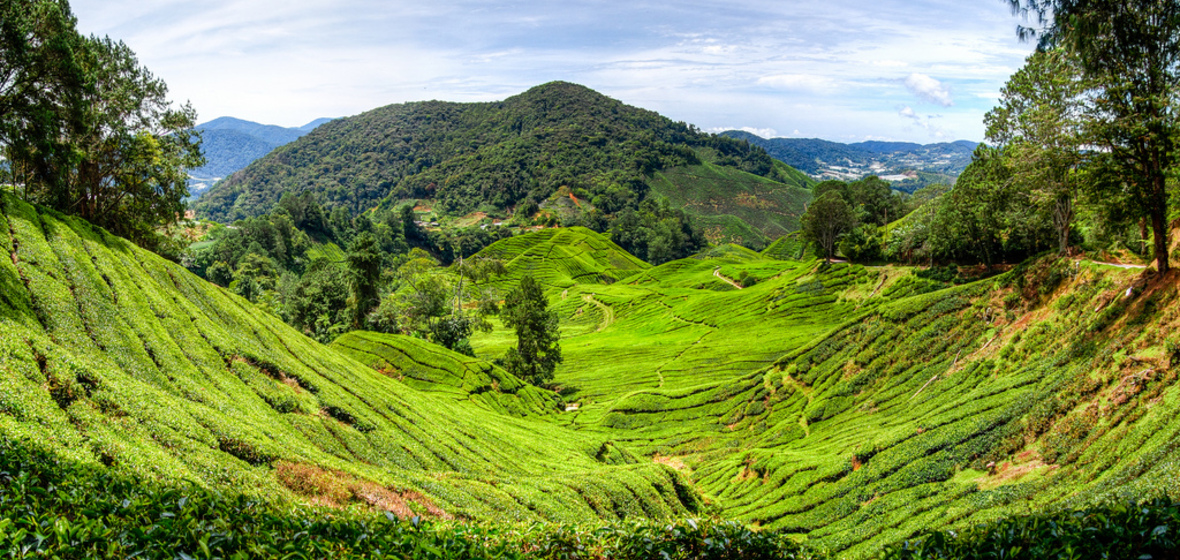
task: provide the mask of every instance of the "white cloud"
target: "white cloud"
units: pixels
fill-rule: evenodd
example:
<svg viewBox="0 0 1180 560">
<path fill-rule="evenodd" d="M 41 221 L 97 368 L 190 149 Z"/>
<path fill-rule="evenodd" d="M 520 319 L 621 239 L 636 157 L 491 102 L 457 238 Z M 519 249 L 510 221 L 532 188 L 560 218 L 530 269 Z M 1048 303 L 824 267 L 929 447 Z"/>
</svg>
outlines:
<svg viewBox="0 0 1180 560">
<path fill-rule="evenodd" d="M 490 3 L 480 0 L 259 0 L 248 2 L 232 0 L 70 0 L 82 31 L 125 40 L 148 68 L 168 82 L 172 99 L 191 100 L 204 119 L 225 115 L 296 127 L 317 117 L 348 115 L 392 103 L 426 99 L 465 101 L 503 99 L 546 81 L 564 80 L 583 84 L 614 98 L 707 129 L 743 122 L 754 133 L 801 130 L 807 135 L 830 139 L 871 136 L 923 141 L 931 130 L 908 117 L 898 119 L 899 106 L 930 102 L 945 115 L 935 122 L 975 140 L 983 136 L 982 115 L 995 105 L 996 94 L 1034 46 L 1016 41 L 1012 16 L 1002 5 L 941 1 L 918 9 L 904 0 L 830 0 L 822 11 L 809 4 L 768 0 L 720 0 L 696 2 L 569 0 L 559 3 L 542 0 Z M 921 123 L 930 124 L 930 117 L 916 114 Z"/>
<path fill-rule="evenodd" d="M 930 137 L 939 140 L 948 140 L 953 139 L 953 132 L 937 125 L 934 121 L 943 117 L 940 115 L 928 115 L 924 116 L 920 115 L 910 106 L 903 106 L 898 111 L 898 115 L 909 121 L 914 125 L 926 131 Z"/>
<path fill-rule="evenodd" d="M 787 91 L 814 93 L 820 94 L 833 92 L 840 88 L 838 84 L 832 77 L 810 74 L 779 74 L 759 78 L 756 83 L 763 85 Z"/>
<path fill-rule="evenodd" d="M 949 88 L 945 85 L 937 80 L 927 75 L 918 73 L 914 73 L 905 78 L 905 85 L 910 92 L 919 98 L 925 101 L 947 107 L 951 107 L 954 103 Z"/>
</svg>

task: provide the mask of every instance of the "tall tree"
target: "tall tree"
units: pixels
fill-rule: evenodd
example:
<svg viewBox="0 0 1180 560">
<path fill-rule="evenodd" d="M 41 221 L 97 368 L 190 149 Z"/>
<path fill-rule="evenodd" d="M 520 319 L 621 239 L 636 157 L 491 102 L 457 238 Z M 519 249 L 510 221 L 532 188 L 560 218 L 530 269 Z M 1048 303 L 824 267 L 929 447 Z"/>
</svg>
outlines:
<svg viewBox="0 0 1180 560">
<path fill-rule="evenodd" d="M 1004 241 L 1010 232 L 1020 226 L 1021 218 L 1013 215 L 1015 193 L 1010 173 L 1000 150 L 981 144 L 974 151 L 973 160 L 959 177 L 951 190 L 937 201 L 937 209 L 931 225 L 931 253 L 936 258 L 959 261 L 972 260 L 991 265 L 998 262 L 1004 249 Z"/>
<path fill-rule="evenodd" d="M 349 246 L 346 258 L 349 275 L 350 303 L 353 310 L 353 328 L 361 328 L 365 318 L 373 308 L 378 305 L 382 267 L 382 257 L 376 237 L 371 232 L 364 232 L 356 237 Z"/>
<path fill-rule="evenodd" d="M 1013 10 L 1035 20 L 1041 29 L 1019 27 L 1019 33 L 1026 38 L 1039 37 L 1041 48 L 1061 44 L 1078 55 L 1085 75 L 1095 87 L 1092 125 L 1093 139 L 1110 157 L 1102 158 L 1114 171 L 1103 176 L 1120 178 L 1099 185 L 1113 194 L 1108 199 L 1124 201 L 1131 206 L 1128 211 L 1150 221 L 1153 237 L 1153 247 L 1159 272 L 1168 271 L 1167 176 L 1177 162 L 1176 137 L 1180 130 L 1176 108 L 1176 93 L 1180 87 L 1180 4 L 1172 0 L 1009 0 Z"/>
<path fill-rule="evenodd" d="M 52 94 L 55 100 L 64 100 L 68 110 L 51 113 L 63 126 L 56 131 L 37 128 L 16 130 L 17 136 L 9 139 L 9 158 L 14 170 L 40 170 L 23 176 L 27 198 L 83 218 L 149 248 L 159 250 L 161 238 L 155 228 L 177 221 L 184 211 L 183 199 L 187 194 L 187 168 L 202 165 L 199 136 L 192 130 L 196 116 L 190 105 L 174 109 L 167 99 L 167 86 L 139 64 L 133 52 L 125 44 L 105 38 L 82 39 L 70 44 L 72 59 L 84 73 L 81 84 L 64 84 L 62 95 Z M 43 134 L 53 134 L 54 165 L 48 165 Z"/>
<path fill-rule="evenodd" d="M 1000 104 L 985 116 L 988 139 L 1002 146 L 1017 187 L 1028 193 L 1033 203 L 1050 213 L 1057 237 L 1059 255 L 1068 251 L 1070 233 L 1076 213 L 1076 204 L 1079 182 L 1075 176 L 1077 169 L 1083 162 L 1085 139 L 1083 128 L 1085 123 L 1086 90 L 1078 63 L 1071 53 L 1062 48 L 1037 52 L 1027 58 L 1025 66 L 1011 77 L 1003 89 Z"/>
<path fill-rule="evenodd" d="M 852 229 L 857 224 L 853 211 L 837 190 L 831 190 L 821 195 L 809 205 L 801 220 L 802 232 L 805 240 L 815 243 L 823 251 L 826 261 L 830 262 L 834 255 L 835 246 L 840 237 Z"/>
<path fill-rule="evenodd" d="M 506 296 L 502 315 L 504 324 L 515 330 L 517 337 L 517 345 L 508 349 L 503 360 L 505 369 L 536 386 L 552 380 L 556 366 L 563 361 L 559 340 L 558 320 L 555 312 L 548 309 L 548 303 L 539 284 L 531 276 L 524 276 L 518 287 Z"/>
<path fill-rule="evenodd" d="M 59 185 L 63 179 L 62 170 L 70 165 L 71 150 L 61 140 L 69 134 L 68 124 L 76 121 L 80 94 L 86 86 L 84 72 L 77 56 L 85 40 L 75 31 L 75 20 L 65 0 L 6 0 L 0 3 L 0 145 L 10 163 L 8 182 L 23 186 L 51 183 Z"/>
</svg>

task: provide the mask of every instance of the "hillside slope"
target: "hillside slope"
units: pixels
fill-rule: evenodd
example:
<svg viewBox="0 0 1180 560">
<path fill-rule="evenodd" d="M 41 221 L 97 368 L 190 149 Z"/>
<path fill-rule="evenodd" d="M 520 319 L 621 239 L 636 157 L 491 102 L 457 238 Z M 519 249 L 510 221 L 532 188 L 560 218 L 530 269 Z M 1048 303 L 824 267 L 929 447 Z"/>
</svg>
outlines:
<svg viewBox="0 0 1180 560">
<path fill-rule="evenodd" d="M 499 259 L 505 262 L 506 273 L 498 282 L 505 285 L 514 285 L 526 274 L 543 284 L 555 287 L 568 287 L 577 284 L 609 284 L 651 267 L 622 249 L 603 235 L 581 227 L 569 228 L 543 229 L 498 241 L 478 253 L 475 258 L 485 257 Z"/>
<path fill-rule="evenodd" d="M 564 187 L 608 216 L 647 197 L 652 172 L 708 162 L 782 183 L 785 187 L 807 188 L 811 179 L 776 163 L 762 149 L 731 139 L 700 132 L 693 127 L 623 103 L 574 84 L 553 81 L 500 102 L 478 103 L 419 102 L 391 105 L 328 123 L 288 146 L 279 149 L 219 184 L 199 201 L 197 208 L 202 215 L 221 222 L 267 213 L 284 192 L 313 192 L 325 208 L 344 207 L 356 215 L 380 204 L 391 206 L 414 200 L 429 200 L 434 210 L 448 216 L 461 216 L 475 211 L 503 212 L 528 199 L 540 204 Z M 784 212 L 799 212 L 801 208 L 785 208 Z"/>
<path fill-rule="evenodd" d="M 332 500 L 325 489 L 342 485 L 355 489 L 346 499 L 397 513 L 480 519 L 582 521 L 636 516 L 657 518 L 686 513 L 698 504 L 673 470 L 638 459 L 600 435 L 574 433 L 548 422 L 497 413 L 479 404 L 422 392 L 306 338 L 238 297 L 205 282 L 173 264 L 76 219 L 39 211 L 6 193 L 0 196 L 0 324 L 0 438 L 47 450 L 64 461 L 127 471 L 140 476 L 243 491 L 262 497 L 287 496 L 318 503 Z"/>
<path fill-rule="evenodd" d="M 800 229 L 799 221 L 812 195 L 806 178 L 798 179 L 791 185 L 704 162 L 697 166 L 675 168 L 656 173 L 651 182 L 652 192 L 669 200 L 674 207 L 682 208 L 694 217 L 704 229 L 706 237 L 714 244 L 739 243 L 762 246 L 779 237 Z M 784 175 L 802 173 L 779 162 Z"/>
<path fill-rule="evenodd" d="M 686 473 L 726 517 L 795 534 L 844 558 L 873 558 L 883 546 L 934 528 L 956 528 L 1027 512 L 1083 507 L 1113 499 L 1144 499 L 1180 488 L 1180 384 L 1180 276 L 1142 277 L 1140 272 L 1085 261 L 1042 259 L 967 286 L 948 286 L 921 269 L 776 260 L 731 245 L 644 270 L 611 285 L 581 283 L 549 291 L 552 303 L 562 319 L 564 361 L 554 379 L 576 411 L 556 418 L 577 431 L 601 434 Z M 513 340 L 500 331 L 472 340 L 481 355 L 496 356 Z M 726 281 L 748 276 L 745 288 Z"/>
</svg>

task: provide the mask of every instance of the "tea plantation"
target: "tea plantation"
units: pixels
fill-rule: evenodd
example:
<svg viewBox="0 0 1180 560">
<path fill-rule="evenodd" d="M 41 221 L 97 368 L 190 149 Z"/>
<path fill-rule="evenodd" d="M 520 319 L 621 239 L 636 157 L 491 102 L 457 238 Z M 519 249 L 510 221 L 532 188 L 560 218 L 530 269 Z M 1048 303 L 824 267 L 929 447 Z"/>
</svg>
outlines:
<svg viewBox="0 0 1180 560">
<path fill-rule="evenodd" d="M 502 326 L 473 340 L 475 359 L 406 336 L 353 332 L 324 347 L 239 298 L 82 221 L 40 210 L 4 193 L 0 203 L 0 410 L 0 555 L 61 557 L 720 558 L 1021 558 L 1174 557 L 1180 518 L 1170 501 L 1180 480 L 1177 369 L 1180 359 L 1179 281 L 1084 261 L 1041 259 L 972 283 L 954 287 L 915 269 L 818 263 L 781 241 L 764 255 L 728 244 L 652 268 L 588 229 L 543 230 L 498 242 L 483 251 L 508 263 L 501 289 L 530 274 L 544 285 L 561 322 L 563 355 L 552 390 L 530 386 L 493 363 L 515 340 Z"/>
</svg>

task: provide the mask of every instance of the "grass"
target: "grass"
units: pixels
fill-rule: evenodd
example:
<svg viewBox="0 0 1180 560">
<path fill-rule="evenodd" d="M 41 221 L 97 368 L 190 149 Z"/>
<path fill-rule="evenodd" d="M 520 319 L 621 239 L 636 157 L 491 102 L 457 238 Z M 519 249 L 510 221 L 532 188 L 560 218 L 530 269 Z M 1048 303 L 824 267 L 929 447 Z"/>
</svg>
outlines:
<svg viewBox="0 0 1180 560">
<path fill-rule="evenodd" d="M 515 284 L 524 275 L 529 275 L 542 284 L 554 287 L 568 288 L 580 283 L 611 283 L 651 266 L 626 252 L 602 235 L 585 228 L 574 228 L 544 229 L 502 240 L 482 250 L 476 257 L 498 258 L 505 261 L 509 273 L 500 282 L 504 284 Z"/>
<path fill-rule="evenodd" d="M 1180 443 L 1180 426 L 1168 408 L 1179 399 L 1170 368 L 1169 331 L 1179 319 L 1176 278 L 1165 280 L 1125 301 L 1121 298 L 1138 273 L 1071 261 L 1042 260 L 996 277 L 957 287 L 914 274 L 914 269 L 774 260 L 736 248 L 723 248 L 649 269 L 610 285 L 578 285 L 550 293 L 565 322 L 565 360 L 555 379 L 580 409 L 557 418 L 576 431 L 607 435 L 648 456 L 679 465 L 723 515 L 760 527 L 799 534 L 815 545 L 854 558 L 873 556 L 884 546 L 930 529 L 964 527 L 1027 512 L 1077 508 L 1114 499 L 1141 499 L 1171 492 L 1180 478 L 1171 455 Z M 587 293 L 611 308 L 613 320 L 605 329 L 588 328 L 600 314 L 577 296 Z M 759 279 L 755 286 L 739 291 L 714 277 L 714 270 L 732 278 L 744 271 Z M 505 339 L 496 332 L 476 343 L 478 352 L 495 356 Z"/>
</svg>

